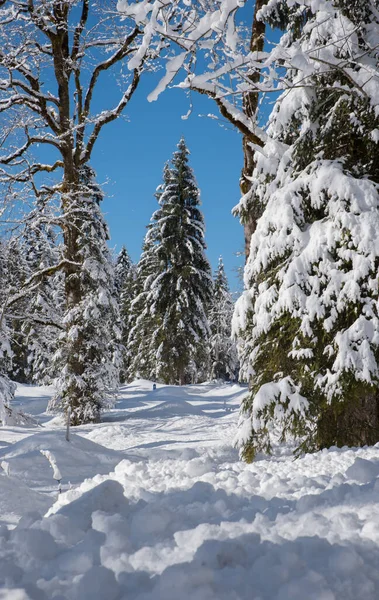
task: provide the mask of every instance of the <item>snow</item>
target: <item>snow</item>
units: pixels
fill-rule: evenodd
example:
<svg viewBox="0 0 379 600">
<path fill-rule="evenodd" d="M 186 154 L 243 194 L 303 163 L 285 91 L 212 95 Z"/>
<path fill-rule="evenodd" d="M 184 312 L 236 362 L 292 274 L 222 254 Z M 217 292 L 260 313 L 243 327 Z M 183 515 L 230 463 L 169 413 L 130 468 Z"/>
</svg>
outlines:
<svg viewBox="0 0 379 600">
<path fill-rule="evenodd" d="M 50 464 L 53 470 L 53 478 L 58 481 L 62 480 L 62 475 L 58 466 L 57 463 L 56 459 L 53 453 L 52 453 L 48 450 L 40 450 L 41 454 L 46 457 Z"/>
<path fill-rule="evenodd" d="M 161 600 L 358 600 L 376 600 L 379 596 L 378 562 L 379 558 L 379 445 L 363 448 L 333 448 L 293 460 L 292 447 L 277 445 L 271 458 L 260 456 L 250 465 L 240 462 L 232 441 L 237 429 L 238 407 L 247 390 L 239 385 L 212 383 L 180 387 L 159 385 L 154 391 L 152 382 L 140 380 L 121 388 L 119 404 L 105 414 L 103 423 L 75 428 L 70 442 L 65 441 L 65 423 L 44 413 L 52 389 L 18 385 L 16 402 L 42 422 L 44 427 L 32 428 L 10 426 L 1 428 L 0 461 L 9 463 L 9 475 L 0 470 L 0 600 L 58 599 L 74 600 Z M 49 452 L 61 472 L 63 491 L 58 498 L 53 472 L 41 449 Z"/>
<path fill-rule="evenodd" d="M 65 431 L 63 427 L 52 431 L 45 427 L 35 435 L 30 435 L 0 450 L 0 461 L 5 460 L 9 465 L 11 476 L 15 477 L 25 483 L 33 489 L 45 491 L 52 487 L 56 489 L 55 479 L 60 479 L 51 467 L 50 462 L 42 453 L 47 452 L 53 457 L 56 464 L 56 469 L 62 476 L 64 486 L 75 485 L 82 481 L 84 472 L 88 477 L 92 477 L 99 473 L 106 473 L 122 459 L 122 455 L 112 450 L 108 450 L 92 441 L 72 433 L 70 437 L 70 442 L 66 442 Z M 4 427 L 1 431 L 2 437 L 7 436 L 4 432 Z"/>
</svg>

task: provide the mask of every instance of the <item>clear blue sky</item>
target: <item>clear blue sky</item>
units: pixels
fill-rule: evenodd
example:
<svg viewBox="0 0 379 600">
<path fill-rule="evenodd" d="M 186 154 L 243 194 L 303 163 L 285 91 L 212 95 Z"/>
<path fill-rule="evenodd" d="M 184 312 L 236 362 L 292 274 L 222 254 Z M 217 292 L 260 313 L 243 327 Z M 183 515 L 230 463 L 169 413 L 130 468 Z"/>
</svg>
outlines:
<svg viewBox="0 0 379 600">
<path fill-rule="evenodd" d="M 237 258 L 234 253 L 243 250 L 243 230 L 238 220 L 232 216 L 231 210 L 239 201 L 239 178 L 243 160 L 240 134 L 225 122 L 225 128 L 211 118 L 197 116 L 201 114 L 218 114 L 217 106 L 210 100 L 200 95 L 191 95 L 194 106 L 191 116 L 185 121 L 181 117 L 189 110 L 189 102 L 184 92 L 176 89 L 170 89 L 163 93 L 156 102 L 148 103 L 147 96 L 163 73 L 157 75 L 147 74 L 124 113 L 128 119 L 121 119 L 104 128 L 95 148 L 91 163 L 95 169 L 100 183 L 109 182 L 103 187 L 107 197 L 103 204 L 111 235 L 111 246 L 118 250 L 125 244 L 134 262 L 139 259 L 146 226 L 158 205 L 153 195 L 157 186 L 161 183 L 164 164 L 172 155 L 181 136 L 184 135 L 191 154 L 190 161 L 201 191 L 202 209 L 205 217 L 206 231 L 207 255 L 214 271 L 220 254 L 223 258 L 231 289 L 235 291 L 242 288 L 235 271 L 237 266 L 243 265 L 243 257 Z M 109 81 L 104 80 L 100 101 L 102 109 L 112 105 L 113 98 L 118 98 Z"/>
</svg>

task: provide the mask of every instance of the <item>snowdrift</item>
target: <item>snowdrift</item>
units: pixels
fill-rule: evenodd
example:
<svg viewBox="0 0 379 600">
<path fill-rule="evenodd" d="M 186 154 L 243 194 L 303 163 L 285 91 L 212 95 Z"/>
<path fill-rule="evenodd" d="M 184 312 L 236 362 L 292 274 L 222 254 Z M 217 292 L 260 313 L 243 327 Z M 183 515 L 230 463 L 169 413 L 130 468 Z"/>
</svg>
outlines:
<svg viewBox="0 0 379 600">
<path fill-rule="evenodd" d="M 83 474 L 91 478 L 98 473 L 107 473 L 124 457 L 118 453 L 75 434 L 70 435 L 70 442 L 66 442 L 64 430 L 51 431 L 40 430 L 37 435 L 32 435 L 0 450 L 0 462 L 4 460 L 8 463 L 11 477 L 16 478 L 32 488 L 39 489 L 50 489 L 54 483 L 52 470 L 48 460 L 41 454 L 41 450 L 47 450 L 53 453 L 57 461 L 58 466 L 62 474 L 62 483 L 66 487 L 80 483 L 83 479 Z M 0 497 L 4 494 L 0 488 Z"/>
<path fill-rule="evenodd" d="M 201 405 L 200 386 L 188 386 L 169 395 L 159 403 L 151 398 L 151 386 L 135 384 L 124 389 L 117 416 L 123 411 L 125 420 L 82 428 L 67 447 L 63 430 L 36 430 L 35 435 L 2 449 L 0 460 L 7 460 L 16 476 L 0 475 L 0 485 L 6 480 L 6 496 L 30 500 L 28 506 L 20 501 L 19 510 L 25 511 L 46 497 L 29 488 L 18 476 L 25 476 L 32 489 L 39 469 L 52 484 L 52 469 L 39 450 L 48 448 L 55 456 L 60 469 L 76 479 L 79 484 L 60 495 L 47 496 L 54 503 L 42 517 L 43 504 L 31 513 L 25 513 L 13 531 L 0 525 L 0 585 L 5 600 L 162 600 L 349 600 L 377 600 L 379 596 L 379 446 L 359 449 L 332 449 L 294 460 L 289 447 L 278 447 L 276 455 L 270 458 L 261 457 L 251 465 L 241 463 L 232 444 L 238 411 L 210 419 L 207 412 L 210 404 L 219 405 L 225 400 L 235 409 L 246 391 L 228 386 L 205 386 Z M 144 418 L 133 419 L 136 396 L 145 403 Z M 189 396 L 196 397 L 196 413 L 187 414 Z M 104 445 L 126 449 L 113 452 Z M 161 418 L 155 418 L 155 409 L 161 408 Z M 180 404 L 186 414 L 179 416 Z M 0 510 L 9 510 L 1 502 Z M 38 470 L 33 461 L 38 459 Z"/>
</svg>

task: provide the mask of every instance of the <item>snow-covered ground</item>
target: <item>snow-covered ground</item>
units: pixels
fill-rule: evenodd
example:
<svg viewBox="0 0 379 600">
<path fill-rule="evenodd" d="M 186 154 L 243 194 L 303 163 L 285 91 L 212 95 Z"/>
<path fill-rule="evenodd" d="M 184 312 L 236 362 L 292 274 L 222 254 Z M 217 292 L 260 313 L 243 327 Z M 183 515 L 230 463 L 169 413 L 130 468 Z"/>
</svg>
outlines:
<svg viewBox="0 0 379 600">
<path fill-rule="evenodd" d="M 117 408 L 105 414 L 103 424 L 76 428 L 67 443 L 63 422 L 44 413 L 51 389 L 19 385 L 17 404 L 36 417 L 41 426 L 30 428 L 7 427 L 0 430 L 0 600 L 135 600 L 379 600 L 379 446 L 361 449 L 331 449 L 294 461 L 289 448 L 282 447 L 269 460 L 262 457 L 249 466 L 240 462 L 232 441 L 235 433 L 239 404 L 247 389 L 236 385 L 204 384 L 179 388 L 159 385 L 155 392 L 149 382 L 139 381 L 122 388 Z M 53 468 L 41 450 L 51 452 L 61 473 L 63 493 L 58 497 Z"/>
</svg>

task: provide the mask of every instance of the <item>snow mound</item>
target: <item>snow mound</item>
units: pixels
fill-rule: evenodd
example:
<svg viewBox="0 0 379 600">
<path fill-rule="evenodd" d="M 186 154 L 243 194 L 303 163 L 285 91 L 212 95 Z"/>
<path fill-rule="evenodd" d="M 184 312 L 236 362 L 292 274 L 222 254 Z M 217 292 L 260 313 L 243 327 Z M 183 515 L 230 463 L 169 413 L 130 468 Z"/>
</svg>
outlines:
<svg viewBox="0 0 379 600">
<path fill-rule="evenodd" d="M 111 480 L 106 480 L 95 487 L 84 493 L 75 500 L 68 504 L 61 505 L 59 500 L 49 511 L 46 515 L 57 514 L 69 517 L 72 523 L 79 529 L 86 531 L 91 527 L 92 521 L 92 515 L 95 511 L 100 510 L 109 513 L 124 513 L 127 506 L 127 500 L 124 495 L 124 489 L 118 482 Z"/>
<path fill-rule="evenodd" d="M 21 521 L 15 530 L 6 533 L 3 543 L 6 559 L 4 568 L 0 570 L 0 583 L 9 588 L 35 590 L 31 598 L 61 598 L 67 600 L 94 600 L 128 598 L 135 600 L 211 600 L 250 599 L 252 589 L 255 598 L 265 600 L 375 600 L 379 597 L 377 566 L 379 559 L 378 533 L 379 513 L 375 503 L 379 486 L 358 486 L 342 474 L 341 467 L 357 458 L 355 450 L 322 452 L 294 462 L 290 460 L 264 461 L 250 465 L 224 462 L 215 451 L 201 457 L 205 469 L 200 469 L 200 457 L 194 456 L 150 465 L 123 460 L 109 476 L 97 476 L 62 496 L 44 519 Z M 194 467 L 190 478 L 184 467 L 186 463 Z M 373 449 L 361 454 L 376 455 Z M 196 480 L 199 476 L 208 480 Z"/>
<path fill-rule="evenodd" d="M 119 596 L 120 589 L 113 572 L 105 567 L 99 566 L 94 566 L 75 582 L 72 596 L 73 600 L 105 600 L 116 600 Z"/>
<path fill-rule="evenodd" d="M 167 418 L 176 416 L 195 415 L 204 416 L 204 412 L 199 408 L 194 406 L 187 401 L 174 399 L 165 401 L 158 405 L 139 411 L 134 412 L 131 416 L 134 418 L 147 418 L 152 417 Z"/>
<path fill-rule="evenodd" d="M 63 487 L 80 483 L 83 479 L 83 472 L 88 477 L 92 477 L 98 473 L 109 473 L 124 456 L 119 453 L 108 449 L 79 435 L 74 434 L 70 435 L 70 442 L 65 441 L 65 431 L 39 431 L 37 435 L 32 435 L 17 442 L 10 446 L 0 450 L 0 462 L 5 460 L 9 467 L 11 476 L 17 477 L 30 487 L 48 491 L 56 488 L 50 463 L 41 451 L 52 453 L 62 476 Z"/>
<path fill-rule="evenodd" d="M 0 600 L 30 600 L 30 596 L 24 591 L 26 590 L 18 589 L 2 589 L 4 590 L 0 590 Z"/>
<path fill-rule="evenodd" d="M 357 457 L 354 462 L 346 471 L 346 476 L 360 483 L 368 483 L 377 478 L 379 474 L 379 462 L 377 461 L 373 462 L 359 457 Z"/>
<path fill-rule="evenodd" d="M 15 409 L 12 407 L 2 406 L 2 412 L 0 422 L 3 426 L 13 426 L 29 428 L 32 427 L 38 427 L 39 424 L 37 420 L 31 415 Z"/>
<path fill-rule="evenodd" d="M 47 496 L 30 489 L 23 481 L 12 475 L 8 476 L 0 471 L 0 523 L 4 521 L 9 524 L 14 524 L 32 508 L 42 514 L 44 514 L 53 501 Z"/>
</svg>

